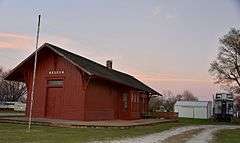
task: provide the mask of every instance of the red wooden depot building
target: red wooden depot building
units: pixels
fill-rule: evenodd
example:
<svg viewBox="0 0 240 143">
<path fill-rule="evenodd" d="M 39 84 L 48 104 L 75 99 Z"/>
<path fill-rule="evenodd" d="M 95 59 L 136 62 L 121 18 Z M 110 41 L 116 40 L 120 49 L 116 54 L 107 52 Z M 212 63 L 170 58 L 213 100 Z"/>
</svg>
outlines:
<svg viewBox="0 0 240 143">
<path fill-rule="evenodd" d="M 141 118 L 141 113 L 148 111 L 148 104 L 150 96 L 155 95 L 160 95 L 160 94 L 132 76 L 115 70 L 111 68 L 112 64 L 111 61 L 107 61 L 107 66 L 104 66 L 88 59 L 67 51 L 51 44 L 45 42 L 38 50 L 38 60 L 36 74 L 35 90 L 32 115 L 36 118 L 45 118 L 64 119 L 88 121 L 95 120 L 133 119 L 137 119 Z M 28 90 L 26 115 L 29 115 L 30 97 L 33 73 L 34 53 L 26 59 L 11 71 L 5 79 L 15 81 L 25 82 Z"/>
</svg>

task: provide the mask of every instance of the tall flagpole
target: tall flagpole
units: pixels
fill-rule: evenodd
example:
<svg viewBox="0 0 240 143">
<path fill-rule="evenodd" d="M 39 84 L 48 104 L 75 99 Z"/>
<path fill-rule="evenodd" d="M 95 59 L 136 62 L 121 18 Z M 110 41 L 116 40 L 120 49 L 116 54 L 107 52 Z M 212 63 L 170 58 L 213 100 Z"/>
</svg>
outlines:
<svg viewBox="0 0 240 143">
<path fill-rule="evenodd" d="M 37 54 L 39 37 L 40 25 L 41 15 L 38 15 L 38 19 L 37 32 L 35 52 L 34 66 L 33 73 L 32 83 L 31 96 L 30 103 L 29 116 L 28 129 L 29 133 L 31 129 L 32 115 L 32 111 L 34 99 L 33 95 L 34 97 L 35 83 L 36 74 L 37 60 Z"/>
</svg>

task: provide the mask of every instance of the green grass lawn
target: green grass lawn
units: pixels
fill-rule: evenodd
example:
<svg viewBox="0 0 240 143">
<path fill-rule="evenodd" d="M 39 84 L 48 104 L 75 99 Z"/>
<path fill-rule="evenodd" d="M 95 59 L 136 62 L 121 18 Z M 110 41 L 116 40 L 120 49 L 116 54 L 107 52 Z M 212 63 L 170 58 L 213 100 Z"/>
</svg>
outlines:
<svg viewBox="0 0 240 143">
<path fill-rule="evenodd" d="M 53 127 L 45 126 L 33 125 L 30 133 L 26 133 L 27 125 L 17 124 L 4 123 L 0 123 L 0 142 L 7 143 L 64 143 L 78 143 L 90 141 L 101 140 L 109 140 L 130 137 L 134 137 L 154 133 L 163 131 L 172 128 L 181 126 L 194 125 L 212 124 L 214 122 L 207 120 L 195 119 L 179 118 L 179 122 L 173 123 L 166 123 L 158 124 L 151 126 L 141 126 L 127 129 L 111 128 L 69 128 Z"/>
<path fill-rule="evenodd" d="M 215 134 L 214 141 L 212 142 L 217 143 L 239 143 L 240 141 L 240 129 L 229 129 L 225 130 L 221 130 L 219 131 Z"/>
<path fill-rule="evenodd" d="M 27 126 L 25 125 L 18 124 L 0 123 L 0 142 L 5 143 L 41 143 L 78 143 L 97 140 L 110 140 L 119 138 L 139 136 L 141 135 L 159 132 L 181 125 L 178 123 L 171 123 L 159 124 L 152 126 L 145 126 L 126 129 L 112 128 L 97 128 L 99 129 L 93 128 L 65 128 L 55 127 L 41 126 L 33 125 L 30 133 L 27 133 L 26 130 Z"/>
</svg>

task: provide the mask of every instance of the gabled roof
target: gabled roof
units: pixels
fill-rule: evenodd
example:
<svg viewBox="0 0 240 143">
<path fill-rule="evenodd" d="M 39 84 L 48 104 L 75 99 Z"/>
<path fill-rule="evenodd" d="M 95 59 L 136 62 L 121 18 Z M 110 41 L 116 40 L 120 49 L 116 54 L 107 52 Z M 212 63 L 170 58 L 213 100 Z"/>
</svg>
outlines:
<svg viewBox="0 0 240 143">
<path fill-rule="evenodd" d="M 39 51 L 44 48 L 48 48 L 72 63 L 72 64 L 76 66 L 91 76 L 95 76 L 99 77 L 127 86 L 146 92 L 150 94 L 157 95 L 161 95 L 161 94 L 149 87 L 134 77 L 128 74 L 112 69 L 110 69 L 104 66 L 93 61 L 83 57 L 70 52 L 58 47 L 48 43 L 43 44 L 38 50 Z M 5 79 L 8 79 L 9 76 L 22 65 L 29 59 L 32 57 L 33 57 L 34 53 L 31 55 L 25 60 L 21 63 L 15 68 L 9 74 Z"/>
<path fill-rule="evenodd" d="M 179 106 L 190 107 L 207 107 L 210 103 L 211 105 L 211 101 L 177 101 L 175 104 L 175 106 Z"/>
</svg>

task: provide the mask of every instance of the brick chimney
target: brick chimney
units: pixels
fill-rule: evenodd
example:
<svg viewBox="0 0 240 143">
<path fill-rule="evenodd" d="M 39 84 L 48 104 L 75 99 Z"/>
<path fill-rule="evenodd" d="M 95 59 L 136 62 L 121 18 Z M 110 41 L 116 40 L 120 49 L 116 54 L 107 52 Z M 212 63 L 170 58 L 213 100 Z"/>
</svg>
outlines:
<svg viewBox="0 0 240 143">
<path fill-rule="evenodd" d="M 107 60 L 106 63 L 106 67 L 110 69 L 112 69 L 112 60 Z"/>
</svg>

